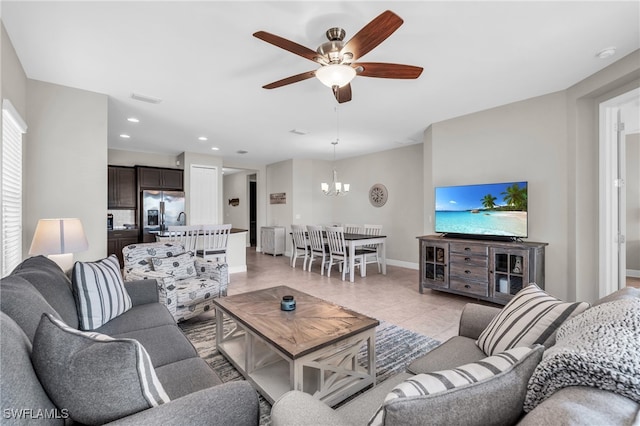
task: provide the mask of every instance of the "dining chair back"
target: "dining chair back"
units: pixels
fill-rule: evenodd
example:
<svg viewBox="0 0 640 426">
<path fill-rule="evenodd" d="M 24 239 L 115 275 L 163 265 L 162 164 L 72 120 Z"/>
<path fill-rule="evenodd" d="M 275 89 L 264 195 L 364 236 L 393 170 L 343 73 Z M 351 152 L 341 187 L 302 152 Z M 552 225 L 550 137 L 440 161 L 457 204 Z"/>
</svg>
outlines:
<svg viewBox="0 0 640 426">
<path fill-rule="evenodd" d="M 330 252 L 323 236 L 323 226 L 310 225 L 306 227 L 310 244 L 310 258 L 308 266 L 308 270 L 311 271 L 312 264 L 316 257 L 321 258 L 321 275 L 324 275 L 325 264 L 328 264 L 329 259 L 327 257 Z"/>
<path fill-rule="evenodd" d="M 338 264 L 342 274 L 342 280 L 345 281 L 345 276 L 349 262 L 349 256 L 354 256 L 354 266 L 361 268 L 361 276 L 364 265 L 364 255 L 362 251 L 357 249 L 355 253 L 348 253 L 344 237 L 344 227 L 325 227 L 330 253 L 329 264 L 327 267 L 327 276 L 330 277 L 330 274 L 333 264 Z"/>
<path fill-rule="evenodd" d="M 309 243 L 306 234 L 306 226 L 293 224 L 291 225 L 292 233 L 292 251 L 290 263 L 293 268 L 295 268 L 295 264 L 298 257 L 304 256 L 303 265 L 303 270 L 306 270 L 306 265 L 309 258 Z"/>
<path fill-rule="evenodd" d="M 345 224 L 341 226 L 344 228 L 344 232 L 350 234 L 359 234 L 363 233 L 363 228 L 361 225 L 353 224 Z"/>
<path fill-rule="evenodd" d="M 203 249 L 197 250 L 196 255 L 206 260 L 213 259 L 217 260 L 219 262 L 227 262 L 227 254 L 228 240 L 232 225 L 230 224 L 219 224 L 215 225 L 202 225 L 201 230 L 203 241 Z"/>
<path fill-rule="evenodd" d="M 177 243 L 184 246 L 186 252 L 192 251 L 191 252 L 195 253 L 197 248 L 197 238 L 200 230 L 200 226 L 194 225 L 176 225 L 172 226 L 168 226 L 167 230 L 169 235 L 169 242 Z"/>
<path fill-rule="evenodd" d="M 370 244 L 362 247 L 365 252 L 365 261 L 368 265 L 368 263 L 376 263 L 379 274 L 381 271 L 381 262 L 379 254 L 379 244 Z M 363 233 L 368 235 L 377 236 L 381 235 L 382 231 L 382 225 L 364 224 L 363 227 Z"/>
</svg>

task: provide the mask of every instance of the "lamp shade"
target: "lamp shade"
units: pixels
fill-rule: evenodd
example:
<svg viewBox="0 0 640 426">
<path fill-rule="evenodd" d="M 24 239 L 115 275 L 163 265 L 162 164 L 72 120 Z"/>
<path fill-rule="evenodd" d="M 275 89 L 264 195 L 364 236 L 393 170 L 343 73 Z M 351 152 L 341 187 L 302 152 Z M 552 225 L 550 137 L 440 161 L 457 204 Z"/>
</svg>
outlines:
<svg viewBox="0 0 640 426">
<path fill-rule="evenodd" d="M 63 218 L 59 219 L 40 219 L 37 225 L 29 252 L 30 255 L 46 255 L 71 253 L 83 251 L 88 249 L 88 242 L 80 219 L 76 218 Z"/>
<path fill-rule="evenodd" d="M 315 76 L 326 86 L 332 88 L 335 86 L 341 87 L 351 82 L 356 75 L 356 70 L 351 66 L 340 64 L 332 64 L 330 65 L 322 66 L 315 72 Z"/>
</svg>

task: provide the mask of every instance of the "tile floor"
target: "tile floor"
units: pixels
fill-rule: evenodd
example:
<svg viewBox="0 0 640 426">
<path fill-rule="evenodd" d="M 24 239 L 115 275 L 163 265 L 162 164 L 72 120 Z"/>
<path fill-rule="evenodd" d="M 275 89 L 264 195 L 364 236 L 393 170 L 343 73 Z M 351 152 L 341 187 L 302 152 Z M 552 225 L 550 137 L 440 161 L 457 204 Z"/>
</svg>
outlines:
<svg viewBox="0 0 640 426">
<path fill-rule="evenodd" d="M 295 269 L 290 266 L 288 257 L 262 254 L 252 248 L 247 250 L 247 272 L 232 274 L 229 289 L 229 295 L 281 285 L 285 285 L 365 314 L 414 331 L 441 341 L 445 340 L 457 334 L 459 318 L 464 304 L 476 301 L 470 298 L 429 290 L 421 295 L 418 290 L 418 271 L 399 267 L 387 266 L 387 276 L 378 273 L 374 265 L 368 265 L 367 277 L 361 278 L 357 269 L 355 282 L 342 281 L 336 265 L 332 271 L 331 278 L 320 275 L 319 263 L 315 262 L 311 271 L 304 271 L 299 258 Z"/>
</svg>

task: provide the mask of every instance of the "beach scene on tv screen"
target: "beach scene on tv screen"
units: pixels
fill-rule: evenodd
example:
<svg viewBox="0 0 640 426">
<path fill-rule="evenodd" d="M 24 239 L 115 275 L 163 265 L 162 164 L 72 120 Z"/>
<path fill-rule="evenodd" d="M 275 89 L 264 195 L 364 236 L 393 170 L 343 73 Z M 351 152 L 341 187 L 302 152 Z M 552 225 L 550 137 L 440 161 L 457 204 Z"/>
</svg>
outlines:
<svg viewBox="0 0 640 426">
<path fill-rule="evenodd" d="M 437 187 L 435 193 L 435 232 L 479 235 L 487 235 L 521 237 L 527 237 L 527 182 L 510 182 L 504 183 L 463 186 Z"/>
</svg>

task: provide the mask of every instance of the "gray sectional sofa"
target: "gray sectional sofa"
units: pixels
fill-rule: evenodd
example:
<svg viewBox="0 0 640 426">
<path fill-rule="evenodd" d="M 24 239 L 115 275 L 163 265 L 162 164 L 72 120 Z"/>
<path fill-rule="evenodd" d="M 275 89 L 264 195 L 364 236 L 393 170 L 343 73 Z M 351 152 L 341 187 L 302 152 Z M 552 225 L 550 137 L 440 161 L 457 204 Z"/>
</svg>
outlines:
<svg viewBox="0 0 640 426">
<path fill-rule="evenodd" d="M 609 347 L 608 358 L 613 354 L 613 359 L 604 359 L 598 351 L 585 354 L 587 360 L 599 364 L 594 368 L 625 373 L 627 383 L 600 383 L 589 386 L 569 382 L 564 386 L 546 390 L 550 395 L 526 414 L 524 410 L 530 377 L 536 373 L 544 377 L 545 368 L 553 368 L 554 351 L 562 357 L 572 352 L 580 352 L 580 342 L 575 340 L 555 345 L 555 334 L 544 341 L 546 349 L 542 357 L 543 346 L 534 347 L 532 354 L 508 373 L 501 373 L 492 378 L 431 395 L 406 398 L 403 403 L 385 402 L 392 390 L 401 383 L 407 383 L 421 373 L 440 372 L 484 359 L 488 356 L 477 346 L 476 341 L 484 330 L 500 312 L 499 308 L 473 304 L 466 305 L 460 319 L 459 334 L 412 363 L 406 371 L 386 380 L 334 410 L 307 394 L 297 391 L 288 392 L 273 405 L 271 413 L 273 426 L 294 426 L 306 424 L 331 426 L 367 425 L 383 404 L 388 405 L 385 425 L 497 425 L 518 424 L 522 426 L 557 425 L 640 425 L 640 333 L 640 289 L 625 288 L 599 301 L 585 311 L 572 318 L 576 331 L 587 327 L 582 317 L 602 318 L 602 329 L 606 329 L 607 315 L 602 312 L 619 310 L 616 320 L 611 320 L 615 341 L 607 341 L 602 333 L 595 336 L 596 345 L 602 342 Z M 603 388 L 617 388 L 627 387 L 627 396 Z M 580 379 L 580 366 L 575 370 L 568 371 L 568 375 Z M 551 371 L 550 376 L 561 376 L 566 367 L 560 366 L 559 370 Z M 626 353 L 627 358 L 616 359 L 615 353 Z M 600 326 L 595 326 L 596 333 L 600 333 Z M 626 302 L 632 302 L 633 311 L 629 306 Z M 534 388 L 540 384 L 533 381 Z"/>
<path fill-rule="evenodd" d="M 35 348 L 42 348 L 44 338 L 34 344 L 34 337 L 43 333 L 41 321 L 45 317 L 68 326 L 71 331 L 78 329 L 78 315 L 69 280 L 56 264 L 41 255 L 24 260 L 9 276 L 0 280 L 0 304 L 1 354 L 0 395 L 2 424 L 29 424 L 32 418 L 39 424 L 62 425 L 74 420 L 74 413 L 69 407 L 56 405 L 55 401 L 70 395 L 63 389 L 57 390 L 52 383 L 44 383 L 48 378 L 35 367 L 36 362 L 46 366 L 61 361 L 56 359 L 57 351 L 65 351 L 75 344 L 79 350 L 64 360 L 72 367 L 71 372 L 86 375 L 82 377 L 62 377 L 66 383 L 76 378 L 86 391 L 69 405 L 89 405 L 81 408 L 91 414 L 93 409 L 107 410 L 108 417 L 117 425 L 166 424 L 257 425 L 259 420 L 258 398 L 254 389 L 246 382 L 223 383 L 211 368 L 197 354 L 196 350 L 177 326 L 174 319 L 165 306 L 158 302 L 158 293 L 155 280 L 146 280 L 124 283 L 132 302 L 132 308 L 93 331 L 110 336 L 125 345 L 111 345 L 112 351 L 101 353 L 100 365 L 88 365 L 85 361 L 97 347 L 84 341 L 61 344 L 58 336 L 51 339 L 61 347 L 35 353 Z M 124 414 L 117 412 L 132 399 L 128 396 L 132 386 L 126 381 L 132 378 L 119 373 L 125 369 L 123 360 L 131 351 L 128 338 L 140 342 L 148 355 L 157 379 L 170 401 L 150 408 Z M 121 401 L 113 407 L 106 407 L 101 394 L 110 386 L 121 392 Z M 122 382 L 114 384 L 114 377 Z M 103 423 L 97 420 L 90 423 Z"/>
</svg>

